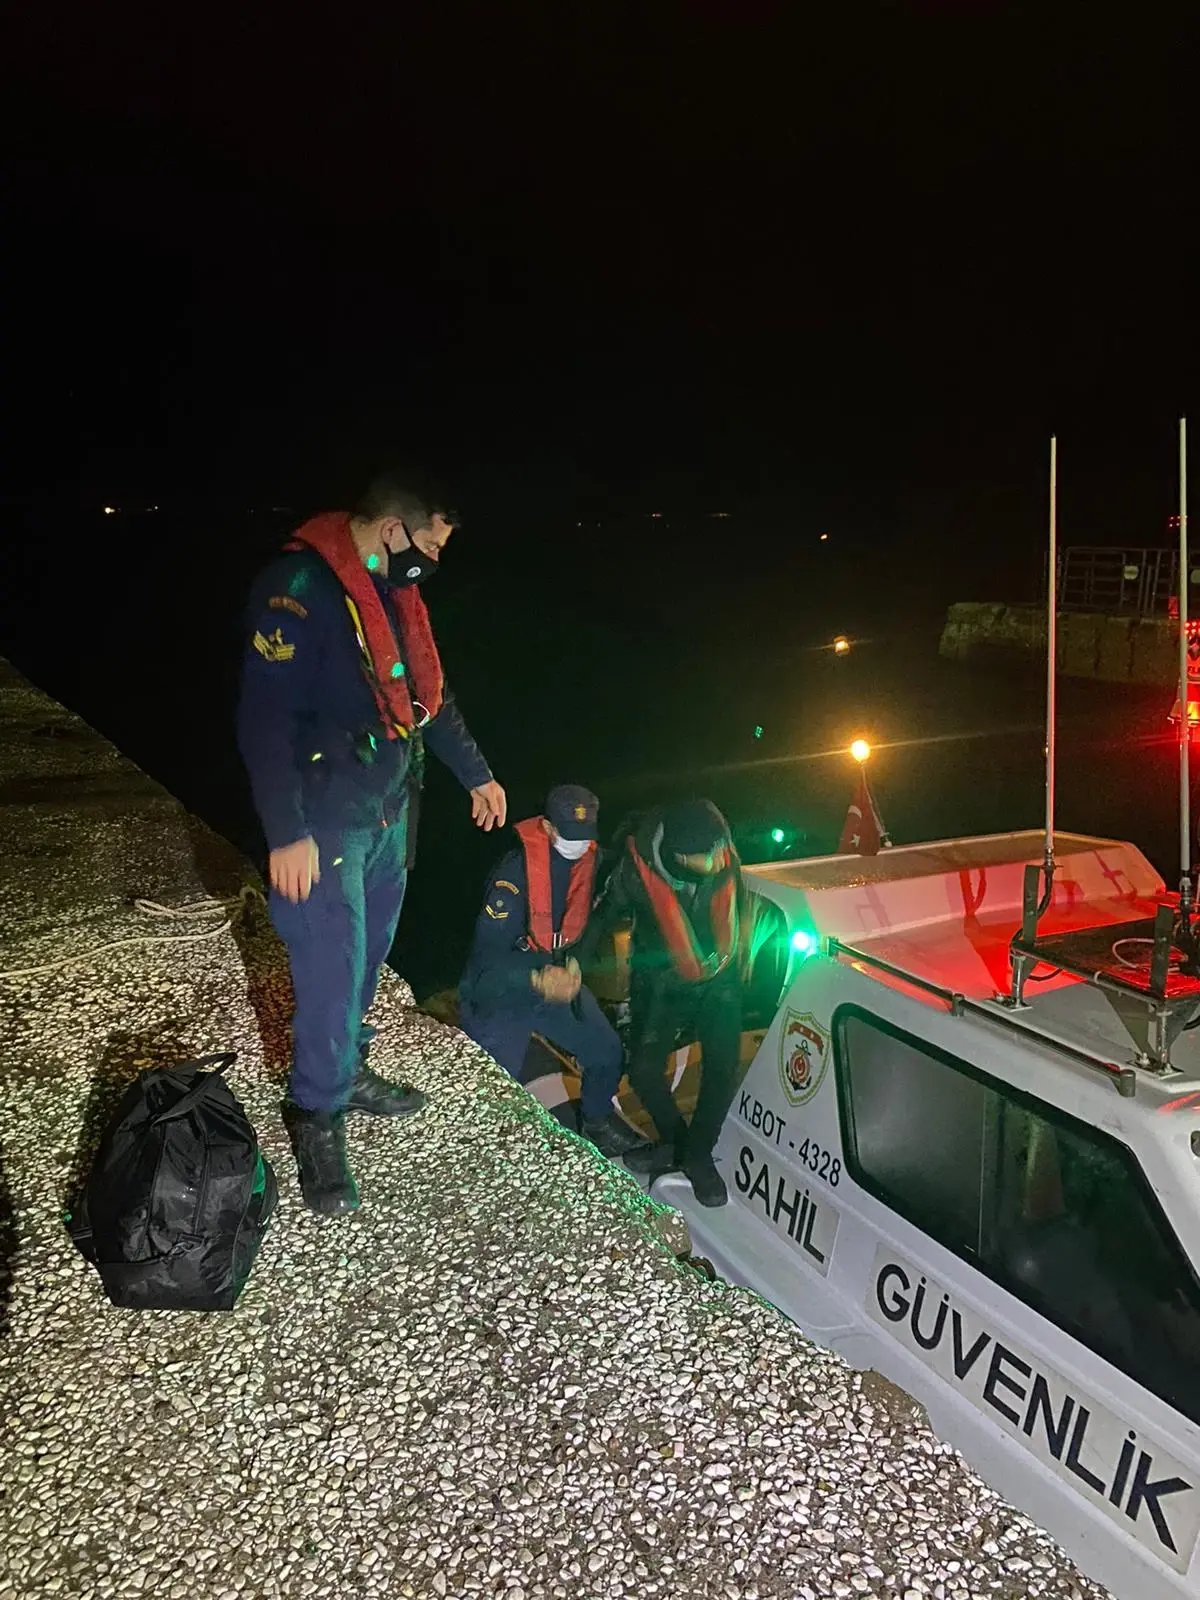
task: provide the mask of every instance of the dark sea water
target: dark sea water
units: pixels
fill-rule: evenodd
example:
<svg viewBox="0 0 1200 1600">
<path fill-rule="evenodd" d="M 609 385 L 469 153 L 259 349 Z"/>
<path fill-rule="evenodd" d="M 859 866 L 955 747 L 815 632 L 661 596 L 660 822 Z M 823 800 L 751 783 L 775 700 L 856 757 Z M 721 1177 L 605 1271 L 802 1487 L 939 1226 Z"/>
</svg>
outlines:
<svg viewBox="0 0 1200 1600">
<path fill-rule="evenodd" d="M 694 526 L 656 529 L 653 546 L 635 526 L 551 530 L 535 542 L 509 532 L 461 534 L 426 590 L 448 672 L 470 726 L 509 793 L 512 818 L 533 812 L 550 783 L 582 781 L 600 793 L 605 832 L 635 809 L 688 793 L 707 793 L 727 812 L 746 860 L 828 851 L 835 846 L 856 776 L 845 747 L 859 734 L 873 742 L 871 774 L 879 807 L 895 843 L 1041 825 L 1043 813 L 1043 683 L 1038 667 L 964 667 L 941 660 L 936 652 L 945 605 L 953 598 L 988 598 L 951 562 L 931 571 L 907 562 L 770 537 L 728 523 L 714 554 L 698 554 Z M 12 527 L 24 569 L 0 596 L 0 650 L 32 679 L 81 715 L 222 834 L 260 861 L 262 847 L 233 740 L 242 597 L 252 576 L 298 518 L 287 513 L 102 516 L 78 514 L 69 540 L 48 537 L 33 517 Z M 1063 680 L 1060 685 L 1059 826 L 1135 840 L 1173 884 L 1178 872 L 1177 756 L 1166 721 L 1172 693 Z M 392 961 L 422 997 L 457 980 L 488 866 L 504 845 L 470 826 L 468 798 L 431 759 L 416 870 Z M 837 659 L 827 647 L 838 631 L 856 641 L 849 657 Z"/>
</svg>

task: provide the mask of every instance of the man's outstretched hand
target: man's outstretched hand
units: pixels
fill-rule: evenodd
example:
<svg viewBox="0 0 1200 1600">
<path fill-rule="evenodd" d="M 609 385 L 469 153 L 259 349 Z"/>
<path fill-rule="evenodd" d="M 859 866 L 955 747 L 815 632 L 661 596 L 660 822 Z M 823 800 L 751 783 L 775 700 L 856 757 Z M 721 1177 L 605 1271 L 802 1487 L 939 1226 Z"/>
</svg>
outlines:
<svg viewBox="0 0 1200 1600">
<path fill-rule="evenodd" d="M 318 848 L 313 838 L 309 837 L 271 851 L 269 858 L 269 874 L 272 887 L 282 896 L 295 903 L 309 899 L 312 886 L 320 881 Z"/>
<path fill-rule="evenodd" d="M 472 820 L 485 831 L 490 831 L 495 827 L 504 825 L 507 814 L 507 802 L 505 792 L 499 784 L 493 780 L 470 791 L 472 799 Z"/>
</svg>

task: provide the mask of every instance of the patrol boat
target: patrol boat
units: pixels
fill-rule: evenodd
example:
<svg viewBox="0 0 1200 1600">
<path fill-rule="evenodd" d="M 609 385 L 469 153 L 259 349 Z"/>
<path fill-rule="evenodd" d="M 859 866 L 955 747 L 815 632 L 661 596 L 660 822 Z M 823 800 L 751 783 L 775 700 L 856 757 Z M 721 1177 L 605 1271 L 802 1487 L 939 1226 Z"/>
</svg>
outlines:
<svg viewBox="0 0 1200 1600">
<path fill-rule="evenodd" d="M 1174 895 L 1135 845 L 1054 829 L 1054 584 L 1050 593 L 1046 829 L 890 848 L 873 857 L 847 855 L 747 867 L 747 882 L 791 948 L 777 1010 L 748 1067 L 714 1152 L 731 1192 L 727 1207 L 703 1209 L 679 1173 L 658 1180 L 652 1194 L 686 1215 L 695 1249 L 725 1279 L 753 1288 L 857 1369 L 876 1369 L 923 1405 L 937 1434 L 952 1443 L 995 1489 L 1048 1530 L 1082 1568 L 1123 1600 L 1172 1600 L 1200 1594 L 1200 935 L 1193 916 L 1186 739 L 1181 746 L 1181 889 Z M 1181 670 L 1186 696 L 1186 616 L 1181 617 Z"/>
</svg>

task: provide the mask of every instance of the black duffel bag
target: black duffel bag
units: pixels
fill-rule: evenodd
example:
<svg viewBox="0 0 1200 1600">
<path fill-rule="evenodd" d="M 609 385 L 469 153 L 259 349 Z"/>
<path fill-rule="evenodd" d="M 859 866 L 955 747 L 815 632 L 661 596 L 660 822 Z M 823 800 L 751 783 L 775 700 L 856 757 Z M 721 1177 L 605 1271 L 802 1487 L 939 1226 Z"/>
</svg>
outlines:
<svg viewBox="0 0 1200 1600">
<path fill-rule="evenodd" d="M 80 1198 L 67 1219 L 68 1230 L 84 1257 L 95 1265 L 111 1303 L 126 1308 L 207 1311 L 232 1309 L 245 1285 L 277 1200 L 276 1179 L 244 1110 L 222 1076 L 237 1054 L 226 1052 L 162 1069 L 143 1071 L 126 1092 L 102 1140 Z"/>
</svg>

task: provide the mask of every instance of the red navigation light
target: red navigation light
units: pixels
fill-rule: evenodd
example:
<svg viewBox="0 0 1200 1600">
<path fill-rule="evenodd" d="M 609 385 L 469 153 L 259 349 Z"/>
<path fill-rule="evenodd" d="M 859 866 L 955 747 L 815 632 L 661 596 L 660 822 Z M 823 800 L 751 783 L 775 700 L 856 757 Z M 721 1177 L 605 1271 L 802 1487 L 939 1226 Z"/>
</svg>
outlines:
<svg viewBox="0 0 1200 1600">
<path fill-rule="evenodd" d="M 1187 721 L 1189 738 L 1193 737 L 1197 729 L 1200 729 L 1200 681 L 1189 679 L 1187 698 Z M 1172 725 L 1180 723 L 1180 699 L 1177 694 L 1168 717 Z"/>
</svg>

